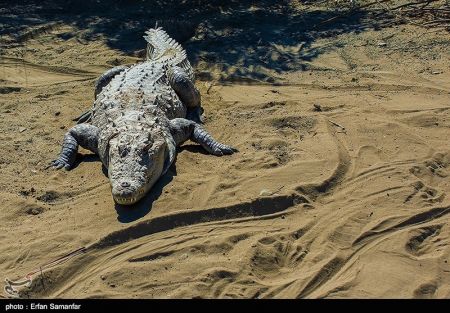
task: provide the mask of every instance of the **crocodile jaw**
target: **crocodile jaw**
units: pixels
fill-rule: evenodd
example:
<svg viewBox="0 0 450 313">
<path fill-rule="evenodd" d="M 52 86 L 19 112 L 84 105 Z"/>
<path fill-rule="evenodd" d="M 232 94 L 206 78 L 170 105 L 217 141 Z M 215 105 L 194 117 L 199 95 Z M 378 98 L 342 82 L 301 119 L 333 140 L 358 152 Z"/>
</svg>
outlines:
<svg viewBox="0 0 450 313">
<path fill-rule="evenodd" d="M 116 203 L 122 205 L 129 205 L 134 204 L 144 197 L 144 196 L 146 192 L 145 188 L 143 188 L 131 196 L 126 197 L 122 197 L 118 195 L 114 195 L 113 193 L 113 198 Z"/>
</svg>

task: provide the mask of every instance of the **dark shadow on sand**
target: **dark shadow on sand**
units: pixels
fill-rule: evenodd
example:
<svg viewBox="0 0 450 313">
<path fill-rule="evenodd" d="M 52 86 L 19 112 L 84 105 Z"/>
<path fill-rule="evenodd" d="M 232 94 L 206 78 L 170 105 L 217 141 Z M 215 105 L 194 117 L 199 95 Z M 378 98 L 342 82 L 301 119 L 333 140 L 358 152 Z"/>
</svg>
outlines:
<svg viewBox="0 0 450 313">
<path fill-rule="evenodd" d="M 214 67 L 221 77 L 213 77 L 221 81 L 261 81 L 273 83 L 277 74 L 295 70 L 308 70 L 310 66 L 308 62 L 335 47 L 312 45 L 317 39 L 335 36 L 346 33 L 356 33 L 369 29 L 378 29 L 388 22 L 380 18 L 369 18 L 367 11 L 354 11 L 344 18 L 337 19 L 331 23 L 325 22 L 341 13 L 335 8 L 326 8 L 318 6 L 308 6 L 308 2 L 300 9 L 287 0 L 263 0 L 259 1 L 239 0 L 200 0 L 192 1 L 170 0 L 144 0 L 140 1 L 122 0 L 113 0 L 24 1 L 20 4 L 16 1 L 5 1 L 0 18 L 0 41 L 7 45 L 23 45 L 25 41 L 39 34 L 39 28 L 60 23 L 74 26 L 76 30 L 58 34 L 59 38 L 66 40 L 74 38 L 81 44 L 91 41 L 104 40 L 112 48 L 126 54 L 142 55 L 146 44 L 142 37 L 145 31 L 157 22 L 175 39 L 181 43 L 187 51 L 190 60 L 196 69 L 198 78 L 205 80 L 212 79 L 209 68 Z"/>
<path fill-rule="evenodd" d="M 99 156 L 95 154 L 85 154 L 77 153 L 75 161 L 71 169 L 72 170 L 76 168 L 81 164 L 79 163 L 90 162 L 100 162 Z"/>
</svg>

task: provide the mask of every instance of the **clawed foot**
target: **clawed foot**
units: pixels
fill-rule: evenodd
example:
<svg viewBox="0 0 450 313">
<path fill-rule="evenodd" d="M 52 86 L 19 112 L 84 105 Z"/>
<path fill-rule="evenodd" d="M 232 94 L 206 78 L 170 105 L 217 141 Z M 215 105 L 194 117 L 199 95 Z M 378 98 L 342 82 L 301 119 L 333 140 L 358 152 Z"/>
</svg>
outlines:
<svg viewBox="0 0 450 313">
<path fill-rule="evenodd" d="M 56 159 L 51 162 L 50 166 L 57 170 L 63 168 L 66 170 L 69 170 L 71 168 L 71 164 L 61 159 Z"/>
<path fill-rule="evenodd" d="M 215 146 L 211 147 L 209 152 L 212 154 L 217 156 L 230 155 L 239 151 L 235 148 L 224 144 L 219 144 L 217 145 L 213 145 Z"/>
</svg>

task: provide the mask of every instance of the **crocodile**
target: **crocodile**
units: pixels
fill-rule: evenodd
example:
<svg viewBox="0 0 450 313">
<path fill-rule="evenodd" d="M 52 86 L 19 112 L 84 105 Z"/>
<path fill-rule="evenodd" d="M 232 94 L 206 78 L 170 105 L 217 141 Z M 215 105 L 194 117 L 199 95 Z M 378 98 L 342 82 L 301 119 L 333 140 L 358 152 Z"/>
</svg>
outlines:
<svg viewBox="0 0 450 313">
<path fill-rule="evenodd" d="M 155 26 L 146 31 L 144 37 L 147 42 L 146 57 L 144 61 L 130 66 L 118 66 L 107 71 L 98 78 L 95 86 L 94 103 L 91 109 L 81 116 L 77 124 L 68 130 L 64 137 L 59 157 L 50 163 L 53 168 L 70 170 L 74 165 L 79 145 L 98 155 L 107 172 L 114 201 L 121 205 L 131 205 L 143 198 L 161 176 L 165 174 L 176 158 L 176 147 L 189 140 L 199 144 L 210 154 L 218 156 L 229 155 L 239 151 L 235 148 L 217 141 L 205 130 L 202 124 L 201 96 L 194 83 L 194 72 L 184 49 L 160 27 Z"/>
</svg>

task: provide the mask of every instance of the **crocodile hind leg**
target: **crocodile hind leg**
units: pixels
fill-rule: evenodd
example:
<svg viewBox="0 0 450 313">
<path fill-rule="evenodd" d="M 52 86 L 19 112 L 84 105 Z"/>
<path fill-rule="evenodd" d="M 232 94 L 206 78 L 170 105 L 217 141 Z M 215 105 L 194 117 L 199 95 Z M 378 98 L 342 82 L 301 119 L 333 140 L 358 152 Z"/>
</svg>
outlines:
<svg viewBox="0 0 450 313">
<path fill-rule="evenodd" d="M 80 124 L 73 127 L 65 134 L 63 142 L 61 151 L 59 157 L 51 162 L 51 166 L 57 169 L 63 168 L 67 170 L 71 168 L 75 161 L 75 160 L 79 145 L 95 153 L 98 153 L 98 139 L 99 129 L 93 125 L 87 124 Z"/>
<path fill-rule="evenodd" d="M 217 156 L 228 155 L 232 154 L 238 151 L 237 149 L 228 145 L 223 144 L 217 141 L 199 124 L 193 121 L 186 119 L 180 118 L 176 118 L 170 121 L 170 130 L 173 137 L 177 146 L 189 139 L 195 142 L 200 144 L 205 150 L 212 154 Z"/>
<path fill-rule="evenodd" d="M 169 82 L 171 86 L 175 91 L 178 96 L 181 100 L 187 107 L 187 114 L 186 118 L 193 121 L 197 123 L 202 123 L 202 119 L 201 116 L 203 112 L 203 108 L 201 106 L 201 101 L 200 93 L 195 86 L 193 81 L 190 77 L 182 68 L 177 66 L 173 66 L 168 70 L 167 74 Z"/>
<path fill-rule="evenodd" d="M 111 80 L 118 74 L 128 68 L 127 66 L 117 66 L 102 74 L 97 80 L 95 84 L 95 88 L 94 99 L 96 100 L 98 95 L 106 85 L 108 85 Z M 92 110 L 91 110 L 83 112 L 80 116 L 78 116 L 72 120 L 77 122 L 77 124 L 86 123 L 90 122 L 92 118 Z"/>
</svg>

